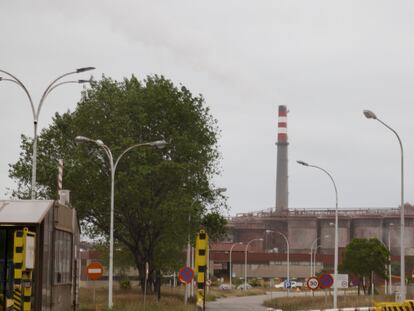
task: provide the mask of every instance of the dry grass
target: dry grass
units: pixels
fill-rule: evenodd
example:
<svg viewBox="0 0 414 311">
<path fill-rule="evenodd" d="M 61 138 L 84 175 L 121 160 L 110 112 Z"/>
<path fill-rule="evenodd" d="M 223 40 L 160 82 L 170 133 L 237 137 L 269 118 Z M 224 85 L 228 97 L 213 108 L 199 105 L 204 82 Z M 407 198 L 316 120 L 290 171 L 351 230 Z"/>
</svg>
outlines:
<svg viewBox="0 0 414 311">
<path fill-rule="evenodd" d="M 181 289 L 173 290 L 167 289 L 162 292 L 161 300 L 158 302 L 154 296 L 148 294 L 146 297 L 146 305 L 144 310 L 144 299 L 140 289 L 133 289 L 129 290 L 114 290 L 114 310 L 121 311 L 182 311 L 187 311 L 194 310 L 193 305 L 184 305 L 183 300 L 183 293 Z M 93 289 L 80 288 L 80 311 L 92 311 L 99 310 L 103 311 L 106 310 L 107 302 L 107 289 L 103 288 L 97 288 L 95 294 L 95 299 Z"/>
<path fill-rule="evenodd" d="M 191 302 L 187 305 L 183 304 L 184 291 L 184 287 L 170 288 L 167 287 L 162 289 L 162 296 L 160 302 L 157 301 L 155 296 L 148 294 L 146 298 L 146 306 L 145 311 L 187 311 L 194 310 L 194 306 Z M 143 300 L 143 296 L 140 289 L 135 288 L 128 290 L 114 290 L 114 310 L 131 311 L 140 311 L 144 310 Z M 106 310 L 107 302 L 107 288 L 96 288 L 95 295 L 93 288 L 80 288 L 80 311 L 85 311 Z M 206 298 L 208 302 L 220 298 L 250 295 L 258 295 L 265 294 L 265 290 L 258 288 L 251 289 L 246 292 L 239 290 L 218 290 L 216 287 L 209 290 Z"/>
<path fill-rule="evenodd" d="M 298 297 L 286 297 L 269 300 L 265 301 L 264 305 L 268 307 L 277 308 L 281 309 L 285 311 L 302 310 L 328 308 L 332 308 L 332 296 L 330 295 L 325 296 L 318 296 L 310 297 L 312 296 Z M 379 295 L 374 297 L 361 295 L 362 296 L 354 295 L 349 295 L 347 296 L 338 296 L 338 307 L 342 308 L 347 307 L 355 307 L 374 306 L 376 302 L 393 301 L 395 296 L 389 296 Z"/>
</svg>

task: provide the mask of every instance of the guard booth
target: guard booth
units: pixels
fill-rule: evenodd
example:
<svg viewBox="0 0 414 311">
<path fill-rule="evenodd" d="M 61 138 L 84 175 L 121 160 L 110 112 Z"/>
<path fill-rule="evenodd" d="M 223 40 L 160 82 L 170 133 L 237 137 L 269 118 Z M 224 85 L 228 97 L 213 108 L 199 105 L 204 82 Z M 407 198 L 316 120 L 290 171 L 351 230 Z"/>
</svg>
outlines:
<svg viewBox="0 0 414 311">
<path fill-rule="evenodd" d="M 66 311 L 78 309 L 79 270 L 80 265 L 79 254 L 80 227 L 75 210 L 60 202 L 49 200 L 0 200 L 0 311 L 40 311 L 59 310 Z"/>
</svg>

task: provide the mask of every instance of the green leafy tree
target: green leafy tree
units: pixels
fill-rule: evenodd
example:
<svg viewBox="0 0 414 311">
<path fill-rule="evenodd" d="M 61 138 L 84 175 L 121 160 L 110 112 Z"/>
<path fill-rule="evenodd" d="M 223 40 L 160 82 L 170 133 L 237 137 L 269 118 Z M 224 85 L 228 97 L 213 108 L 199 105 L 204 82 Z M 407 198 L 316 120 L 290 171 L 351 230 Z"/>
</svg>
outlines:
<svg viewBox="0 0 414 311">
<path fill-rule="evenodd" d="M 209 231 L 222 233 L 225 222 L 221 213 L 225 207 L 225 199 L 215 192 L 212 177 L 219 173 L 218 167 L 219 153 L 217 149 L 217 140 L 219 133 L 216 120 L 212 116 L 201 95 L 195 96 L 184 86 L 177 87 L 168 79 L 155 75 L 140 81 L 133 76 L 120 82 L 105 77 L 83 93 L 75 111 L 55 115 L 52 125 L 41 133 L 38 144 L 38 197 L 57 198 L 56 168 L 58 159 L 65 159 L 64 188 L 71 190 L 72 205 L 76 208 L 83 224 L 84 231 L 92 237 L 108 237 L 110 212 L 110 164 L 102 148 L 95 144 L 75 144 L 75 137 L 79 135 L 102 140 L 111 150 L 115 159 L 127 148 L 138 143 L 164 139 L 168 142 L 167 148 L 160 150 L 148 147 L 135 148 L 124 155 L 117 168 L 115 179 L 115 224 L 114 237 L 131 253 L 133 261 L 140 273 L 142 286 L 145 279 L 145 263 L 150 263 L 150 281 L 160 277 L 161 272 L 177 268 L 182 263 L 187 234 L 194 235 L 201 224 L 209 222 Z M 13 195 L 18 198 L 29 198 L 30 189 L 32 140 L 22 135 L 20 159 L 10 166 L 9 175 L 18 183 Z M 197 198 L 198 204 L 191 204 Z M 192 221 L 188 224 L 189 214 Z"/>
<path fill-rule="evenodd" d="M 354 239 L 347 246 L 344 253 L 341 267 L 339 268 L 344 272 L 352 273 L 359 279 L 358 292 L 359 293 L 361 284 L 364 292 L 366 294 L 367 287 L 363 279 L 368 280 L 371 278 L 371 274 L 374 273 L 383 278 L 387 279 L 387 273 L 386 266 L 389 262 L 389 251 L 378 239 L 375 238 L 371 239 Z"/>
</svg>

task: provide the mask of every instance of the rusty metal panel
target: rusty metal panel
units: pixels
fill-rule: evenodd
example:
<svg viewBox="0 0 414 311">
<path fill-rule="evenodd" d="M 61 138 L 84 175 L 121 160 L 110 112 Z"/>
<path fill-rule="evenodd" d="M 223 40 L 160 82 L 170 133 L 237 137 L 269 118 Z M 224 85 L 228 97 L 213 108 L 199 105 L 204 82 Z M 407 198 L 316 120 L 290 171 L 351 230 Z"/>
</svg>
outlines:
<svg viewBox="0 0 414 311">
<path fill-rule="evenodd" d="M 69 207 L 58 204 L 56 204 L 55 207 L 55 228 L 59 229 L 64 231 L 73 232 L 73 225 L 74 209 L 73 209 Z"/>
</svg>

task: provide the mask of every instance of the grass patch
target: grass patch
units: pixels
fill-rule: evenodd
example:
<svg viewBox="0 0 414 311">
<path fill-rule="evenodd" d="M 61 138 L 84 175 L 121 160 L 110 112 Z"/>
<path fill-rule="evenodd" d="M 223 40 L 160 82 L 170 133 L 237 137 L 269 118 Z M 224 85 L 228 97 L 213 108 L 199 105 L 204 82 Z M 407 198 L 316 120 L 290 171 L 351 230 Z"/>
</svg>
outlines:
<svg viewBox="0 0 414 311">
<path fill-rule="evenodd" d="M 148 294 L 147 293 L 145 311 L 194 311 L 194 306 L 190 304 L 185 305 L 183 301 L 183 289 L 165 289 L 162 293 L 161 300 L 158 302 L 155 296 Z M 144 311 L 144 298 L 140 289 L 131 289 L 129 290 L 114 290 L 113 296 L 114 304 L 113 310 L 118 311 Z M 80 288 L 80 311 L 94 311 L 98 310 L 103 311 L 107 311 L 107 288 L 97 288 L 95 292 L 95 298 L 94 295 L 94 290 L 90 288 Z"/>
<path fill-rule="evenodd" d="M 288 297 L 277 298 L 271 300 L 267 300 L 264 302 L 264 306 L 281 309 L 285 311 L 302 310 L 316 309 L 327 308 L 327 309 L 332 308 L 333 299 L 332 295 L 327 294 L 327 297 L 323 296 Z M 350 295 L 346 296 L 338 296 L 338 308 L 351 307 L 364 307 L 375 306 L 375 302 L 394 301 L 394 296 L 389 296 L 379 295 L 374 297 L 361 295 L 362 296 L 354 295 Z"/>
<path fill-rule="evenodd" d="M 162 289 L 162 293 L 161 300 L 158 302 L 155 296 L 147 293 L 145 311 L 194 311 L 194 301 L 190 301 L 186 306 L 184 303 L 184 287 L 171 288 L 167 287 Z M 135 288 L 127 290 L 114 290 L 113 294 L 114 308 L 115 311 L 144 311 L 144 298 L 140 288 Z M 106 311 L 108 288 L 96 288 L 95 292 L 93 288 L 80 288 L 80 311 Z M 213 301 L 220 298 L 251 295 L 260 295 L 265 294 L 266 290 L 259 288 L 251 289 L 245 292 L 241 290 L 220 290 L 216 288 L 211 288 L 208 292 L 206 299 L 208 301 Z"/>
</svg>

